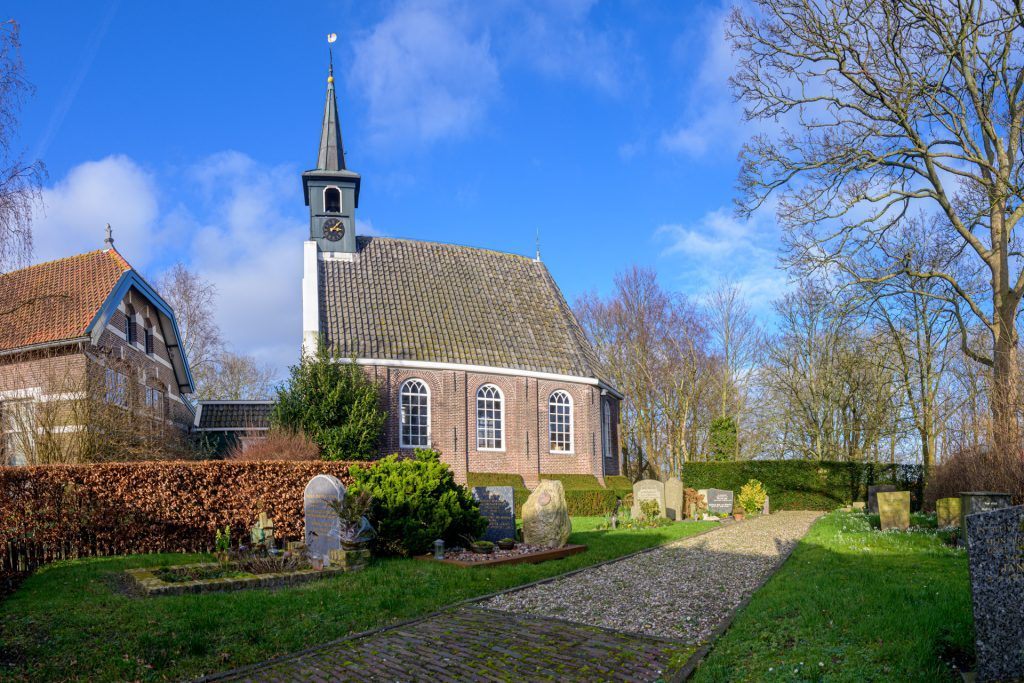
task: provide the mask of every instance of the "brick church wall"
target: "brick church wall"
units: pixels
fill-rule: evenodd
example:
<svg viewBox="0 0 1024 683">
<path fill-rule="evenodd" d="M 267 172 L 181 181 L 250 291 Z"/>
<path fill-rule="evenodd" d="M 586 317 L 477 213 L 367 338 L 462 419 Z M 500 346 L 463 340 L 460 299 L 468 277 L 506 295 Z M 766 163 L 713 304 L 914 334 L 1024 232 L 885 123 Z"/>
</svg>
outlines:
<svg viewBox="0 0 1024 683">
<path fill-rule="evenodd" d="M 601 400 L 613 401 L 613 442 L 617 441 L 614 422 L 618 412 L 618 401 L 611 397 L 602 397 L 599 387 L 582 383 L 564 382 L 520 376 L 448 370 L 426 370 L 367 365 L 364 369 L 370 379 L 380 387 L 382 407 L 389 413 L 380 454 L 412 453 L 414 449 L 401 447 L 399 436 L 400 415 L 399 396 L 402 383 L 415 378 L 427 383 L 430 393 L 430 426 L 431 444 L 454 471 L 458 480 L 465 483 L 467 472 L 509 473 L 521 475 L 528 486 L 534 486 L 544 473 L 592 474 L 602 482 L 605 475 L 618 474 L 618 449 L 613 447 L 613 457 L 606 462 L 602 455 Z M 484 384 L 493 384 L 501 390 L 504 400 L 505 449 L 498 451 L 477 449 L 476 436 L 476 392 Z M 548 399 L 555 390 L 565 390 L 573 399 L 573 449 L 571 453 L 550 452 L 548 445 Z"/>
</svg>

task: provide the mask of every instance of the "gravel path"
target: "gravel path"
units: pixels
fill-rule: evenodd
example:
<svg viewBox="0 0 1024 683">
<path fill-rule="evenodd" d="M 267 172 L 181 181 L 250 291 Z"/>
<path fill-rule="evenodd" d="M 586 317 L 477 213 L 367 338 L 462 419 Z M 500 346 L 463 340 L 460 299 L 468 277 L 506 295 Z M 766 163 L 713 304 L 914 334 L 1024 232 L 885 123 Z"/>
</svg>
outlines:
<svg viewBox="0 0 1024 683">
<path fill-rule="evenodd" d="M 682 539 L 652 551 L 587 570 L 560 580 L 497 596 L 482 603 L 485 607 L 511 612 L 531 613 L 627 632 L 679 639 L 694 644 L 702 643 L 743 597 L 776 569 L 782 558 L 803 536 L 820 512 L 779 512 L 768 516 L 732 524 L 695 538 Z"/>
</svg>

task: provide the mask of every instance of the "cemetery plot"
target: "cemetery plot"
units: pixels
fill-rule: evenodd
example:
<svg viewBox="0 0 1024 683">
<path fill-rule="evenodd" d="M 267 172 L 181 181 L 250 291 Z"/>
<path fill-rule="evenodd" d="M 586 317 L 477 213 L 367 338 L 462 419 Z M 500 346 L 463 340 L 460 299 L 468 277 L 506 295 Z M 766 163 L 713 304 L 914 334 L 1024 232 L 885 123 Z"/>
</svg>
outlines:
<svg viewBox="0 0 1024 683">
<path fill-rule="evenodd" d="M 563 547 L 552 549 L 521 545 L 517 545 L 514 549 L 508 551 L 496 549 L 491 553 L 486 554 L 463 550 L 446 553 L 444 559 L 435 559 L 433 555 L 421 555 L 418 559 L 444 563 L 462 567 L 498 566 L 525 563 L 536 563 L 558 559 L 581 553 L 587 550 L 587 545 L 570 544 Z"/>
<path fill-rule="evenodd" d="M 238 563 L 201 563 L 153 568 L 127 570 L 126 574 L 132 581 L 136 590 L 147 596 L 168 595 L 276 587 L 303 583 L 349 570 L 343 566 L 327 567 L 319 570 L 312 568 L 307 561 L 303 568 L 286 571 L 257 572 L 257 568 L 245 566 Z"/>
</svg>

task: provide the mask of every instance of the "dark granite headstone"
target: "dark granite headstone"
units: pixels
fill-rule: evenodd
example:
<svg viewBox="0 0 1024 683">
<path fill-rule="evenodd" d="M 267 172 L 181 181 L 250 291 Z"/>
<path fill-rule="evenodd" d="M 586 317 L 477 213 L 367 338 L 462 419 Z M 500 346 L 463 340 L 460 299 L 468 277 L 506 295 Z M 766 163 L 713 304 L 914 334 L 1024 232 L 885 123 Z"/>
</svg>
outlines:
<svg viewBox="0 0 1024 683">
<path fill-rule="evenodd" d="M 966 522 L 976 644 L 977 676 L 978 682 L 1024 680 L 1024 573 L 1024 505 L 967 515 Z"/>
<path fill-rule="evenodd" d="M 707 496 L 708 512 L 718 514 L 732 514 L 734 505 L 734 492 L 730 490 L 712 489 L 707 489 Z"/>
<path fill-rule="evenodd" d="M 480 514 L 488 520 L 488 526 L 482 536 L 483 540 L 494 542 L 507 538 L 516 539 L 516 523 L 514 511 L 514 494 L 513 487 L 507 486 L 482 486 L 473 488 L 473 496 L 479 503 Z"/>
<path fill-rule="evenodd" d="M 877 493 L 882 492 L 894 492 L 898 490 L 896 486 L 890 485 L 875 485 L 868 487 L 868 492 L 867 511 L 871 514 L 878 514 L 879 511 L 877 499 Z"/>
<path fill-rule="evenodd" d="M 316 475 L 307 485 L 304 492 L 305 536 L 307 552 L 310 559 L 315 562 L 322 562 L 326 567 L 330 562 L 330 551 L 341 548 L 340 520 L 337 513 L 329 504 L 334 501 L 343 501 L 345 496 L 345 486 L 333 475 Z"/>
<path fill-rule="evenodd" d="M 960 496 L 961 504 L 960 508 L 961 538 L 966 541 L 967 535 L 965 520 L 968 515 L 996 510 L 1008 507 L 1012 504 L 1011 495 L 1007 493 L 989 492 L 962 492 Z"/>
</svg>

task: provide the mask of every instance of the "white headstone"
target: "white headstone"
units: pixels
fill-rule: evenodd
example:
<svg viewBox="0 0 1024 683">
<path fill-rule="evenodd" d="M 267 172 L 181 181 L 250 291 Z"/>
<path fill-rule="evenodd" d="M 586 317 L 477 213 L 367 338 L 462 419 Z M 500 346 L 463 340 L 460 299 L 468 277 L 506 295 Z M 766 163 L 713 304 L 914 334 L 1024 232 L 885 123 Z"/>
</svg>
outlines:
<svg viewBox="0 0 1024 683">
<path fill-rule="evenodd" d="M 344 500 L 346 490 L 342 482 L 332 475 L 316 475 L 307 485 L 304 492 L 305 536 L 307 552 L 311 560 L 323 562 L 324 566 L 329 565 L 331 549 L 340 549 L 340 523 L 337 512 L 330 506 L 331 502 Z"/>
</svg>

